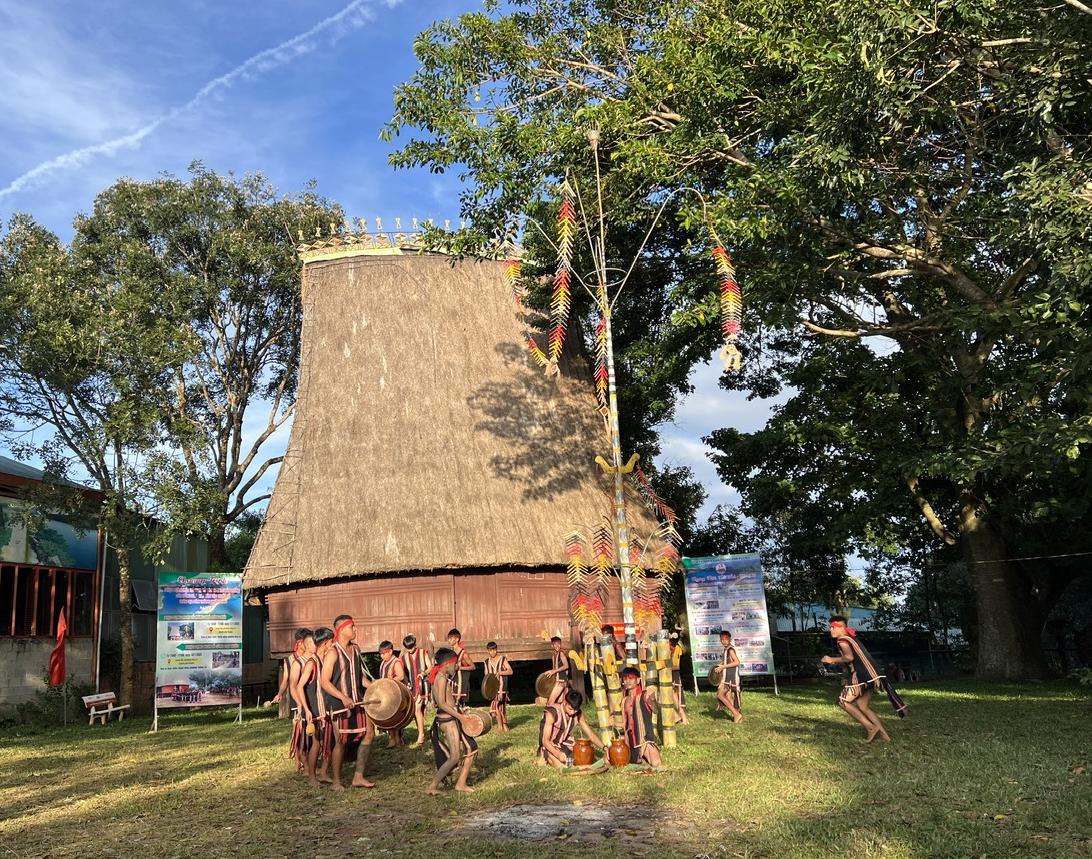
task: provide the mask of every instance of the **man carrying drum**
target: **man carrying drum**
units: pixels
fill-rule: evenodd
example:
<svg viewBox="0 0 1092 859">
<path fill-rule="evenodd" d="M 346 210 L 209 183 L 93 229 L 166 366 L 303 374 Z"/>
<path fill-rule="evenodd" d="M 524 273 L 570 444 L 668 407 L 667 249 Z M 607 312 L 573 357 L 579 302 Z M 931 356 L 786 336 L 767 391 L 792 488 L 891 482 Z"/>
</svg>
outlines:
<svg viewBox="0 0 1092 859">
<path fill-rule="evenodd" d="M 359 649 L 355 644 L 355 624 L 352 616 L 340 615 L 334 621 L 335 641 L 323 660 L 320 683 L 326 698 L 326 708 L 330 717 L 334 738 L 330 772 L 333 790 L 342 790 L 341 769 L 347 751 L 355 751 L 356 758 L 352 786 L 372 788 L 375 784 L 364 777 L 374 737 L 374 727 L 364 710 L 362 702 L 364 691 L 371 683 L 366 674 Z"/>
<path fill-rule="evenodd" d="M 489 641 L 486 646 L 487 656 L 484 665 L 486 677 L 486 683 L 499 683 L 499 690 L 492 699 L 490 709 L 497 722 L 500 731 L 505 732 L 509 730 L 507 718 L 507 709 L 509 698 L 509 679 L 513 674 L 513 670 L 506 655 L 499 653 L 498 646 L 495 641 Z M 497 681 L 488 681 L 490 676 L 497 677 Z"/>
<path fill-rule="evenodd" d="M 380 678 L 394 680 L 405 685 L 405 670 L 401 661 L 395 657 L 392 642 L 384 640 L 379 645 L 380 664 L 379 668 Z M 388 748 L 405 746 L 401 728 L 388 730 Z"/>
</svg>

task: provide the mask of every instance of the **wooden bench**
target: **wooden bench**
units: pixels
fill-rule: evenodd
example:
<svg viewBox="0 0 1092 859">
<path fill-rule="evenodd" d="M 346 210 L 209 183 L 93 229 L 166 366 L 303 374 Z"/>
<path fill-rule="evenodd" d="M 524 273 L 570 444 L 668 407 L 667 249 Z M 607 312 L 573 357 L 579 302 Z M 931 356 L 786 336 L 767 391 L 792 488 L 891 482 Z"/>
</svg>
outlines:
<svg viewBox="0 0 1092 859">
<path fill-rule="evenodd" d="M 108 718 L 116 712 L 119 720 L 123 720 L 130 705 L 116 705 L 117 697 L 114 692 L 106 692 L 81 697 L 84 704 L 90 712 L 89 725 L 93 725 L 96 719 L 100 719 L 100 724 L 105 725 Z"/>
</svg>

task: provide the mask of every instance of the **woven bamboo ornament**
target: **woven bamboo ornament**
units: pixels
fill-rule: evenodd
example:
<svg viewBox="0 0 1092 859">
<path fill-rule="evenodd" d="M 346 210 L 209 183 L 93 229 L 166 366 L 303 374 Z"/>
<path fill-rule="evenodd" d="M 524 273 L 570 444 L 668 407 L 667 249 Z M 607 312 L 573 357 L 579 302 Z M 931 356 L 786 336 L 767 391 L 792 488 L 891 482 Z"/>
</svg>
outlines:
<svg viewBox="0 0 1092 859">
<path fill-rule="evenodd" d="M 609 374 L 607 363 L 606 321 L 601 318 L 597 324 L 595 343 L 596 360 L 594 376 L 596 398 L 599 405 L 600 414 L 605 417 L 609 415 L 608 396 Z"/>
<path fill-rule="evenodd" d="M 564 346 L 568 319 L 571 306 L 571 269 L 574 237 L 576 233 L 576 221 L 572 189 L 567 180 L 561 187 L 562 202 L 559 211 L 557 225 L 558 244 L 557 263 L 554 277 L 551 307 L 551 319 L 548 343 L 548 356 L 547 375 L 555 375 L 559 372 L 558 362 Z"/>
<path fill-rule="evenodd" d="M 742 356 L 736 344 L 741 331 L 742 297 L 730 256 L 713 233 L 716 245 L 712 253 L 720 280 L 721 329 L 726 344 L 719 352 L 726 369 L 732 371 L 740 371 Z"/>
<path fill-rule="evenodd" d="M 522 282 L 521 262 L 517 259 L 511 258 L 505 261 L 504 274 L 504 278 L 510 289 L 515 303 L 517 307 L 522 307 L 524 294 Z"/>
</svg>

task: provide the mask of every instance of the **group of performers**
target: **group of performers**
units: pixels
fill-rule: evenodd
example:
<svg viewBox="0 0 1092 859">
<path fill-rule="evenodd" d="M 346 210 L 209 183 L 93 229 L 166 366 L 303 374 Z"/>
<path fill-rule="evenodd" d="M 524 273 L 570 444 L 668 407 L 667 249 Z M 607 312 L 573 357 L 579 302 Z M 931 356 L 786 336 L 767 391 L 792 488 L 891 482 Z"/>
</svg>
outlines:
<svg viewBox="0 0 1092 859">
<path fill-rule="evenodd" d="M 293 654 L 286 659 L 279 699 L 287 692 L 294 713 L 290 752 L 310 782 L 342 790 L 342 766 L 353 760 L 352 787 L 375 787 L 365 775 L 377 729 L 365 710 L 364 691 L 374 682 L 355 643 L 356 629 L 352 616 L 339 615 L 331 628 L 297 629 Z M 470 680 L 476 666 L 463 643 L 459 629 L 451 629 L 445 647 L 434 650 L 420 646 L 413 634 L 404 636 L 399 654 L 390 640 L 379 643 L 379 677 L 404 684 L 410 697 L 417 734 L 413 749 L 430 740 L 437 768 L 426 792 L 436 794 L 449 776 L 455 775 L 455 791 L 472 791 L 467 781 L 478 746 L 467 727 Z M 607 747 L 583 714 L 584 692 L 573 687 L 573 667 L 560 637 L 551 639 L 553 684 L 540 721 L 536 762 L 560 768 L 573 766 L 577 728 L 600 751 Z M 886 691 L 899 717 L 906 715 L 906 706 L 842 617 L 834 616 L 829 628 L 840 655 L 823 657 L 822 663 L 845 667 L 839 706 L 866 729 L 868 743 L 891 738 L 869 704 L 876 691 Z M 611 644 L 622 682 L 622 732 L 632 763 L 656 767 L 661 765 L 653 715 L 658 705 L 656 688 L 645 688 L 640 669 L 626 664 L 627 652 L 609 625 L 600 632 Z M 719 633 L 722 650 L 716 699 L 736 724 L 742 721 L 740 661 L 729 631 Z M 509 682 L 514 672 L 510 661 L 491 640 L 487 645 L 484 674 L 496 676 L 490 712 L 500 731 L 508 731 Z M 681 674 L 682 647 L 677 631 L 669 636 L 673 702 L 677 724 L 688 724 Z M 388 731 L 390 748 L 406 746 L 402 727 Z M 426 734 L 426 712 L 431 704 L 436 714 Z"/>
</svg>

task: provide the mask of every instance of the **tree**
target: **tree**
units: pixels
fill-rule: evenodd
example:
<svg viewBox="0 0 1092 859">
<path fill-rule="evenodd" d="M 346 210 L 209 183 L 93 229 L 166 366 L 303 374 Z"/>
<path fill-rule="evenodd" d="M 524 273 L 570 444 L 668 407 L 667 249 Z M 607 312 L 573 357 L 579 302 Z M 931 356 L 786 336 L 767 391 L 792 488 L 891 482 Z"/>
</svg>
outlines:
<svg viewBox="0 0 1092 859">
<path fill-rule="evenodd" d="M 167 175 L 149 182 L 120 181 L 99 195 L 91 215 L 76 220 L 76 241 L 91 254 L 114 249 L 141 260 L 149 287 L 169 293 L 184 315 L 178 320 L 193 330 L 198 346 L 174 367 L 171 383 L 162 387 L 164 422 L 182 457 L 164 451 L 152 462 L 159 474 L 161 512 L 171 525 L 163 534 L 166 540 L 174 530 L 201 534 L 209 540 L 210 563 L 215 569 L 225 565 L 225 529 L 270 495 L 252 491 L 267 472 L 281 463 L 281 455 L 261 457 L 264 445 L 293 416 L 298 376 L 301 321 L 300 264 L 295 250 L 300 236 L 343 220 L 342 209 L 309 190 L 297 196 L 280 197 L 261 175 L 223 177 L 195 163 L 187 181 Z"/>
<path fill-rule="evenodd" d="M 89 497 L 64 483 L 71 468 L 82 469 L 102 496 L 94 513 L 116 553 L 120 577 L 121 701 L 133 701 L 133 642 L 131 616 L 130 544 L 143 524 L 142 506 L 152 494 L 143 465 L 144 458 L 166 440 L 156 394 L 171 380 L 172 369 L 194 345 L 190 331 L 177 324 L 178 309 L 150 283 L 143 259 L 119 247 L 98 250 L 92 255 L 78 239 L 70 248 L 25 216 L 14 217 L 0 244 L 0 317 L 8 322 L 0 331 L 0 414 L 14 419 L 5 439 L 18 452 L 33 454 L 45 462 L 47 479 L 75 511 L 86 506 Z"/>
<path fill-rule="evenodd" d="M 816 410 L 798 410 L 796 424 L 752 438 L 727 433 L 714 438 L 728 462 L 748 450 L 758 475 L 743 489 L 746 503 L 769 507 L 776 496 L 814 512 L 817 504 L 803 488 L 779 486 L 779 438 L 791 442 L 812 490 L 834 506 L 827 517 L 857 543 L 882 545 L 891 535 L 877 511 L 916 517 L 936 542 L 962 553 L 977 606 L 979 674 L 1020 679 L 1044 672 L 1038 637 L 1044 616 L 1074 573 L 1050 563 L 1022 562 L 1043 526 L 1086 516 L 1085 492 L 1071 493 L 1085 474 L 1092 427 L 1088 312 L 1092 264 L 1085 250 L 1092 207 L 1092 157 L 1086 143 L 1092 111 L 1091 17 L 1082 3 L 1048 8 L 1009 0 L 931 4 L 829 0 L 803 5 L 759 0 L 655 3 L 528 0 L 430 27 L 415 43 L 421 67 L 398 92 L 389 136 L 419 130 L 393 157 L 394 164 L 460 169 L 470 185 L 461 202 L 472 225 L 462 242 L 476 247 L 569 171 L 588 177 L 582 132 L 593 125 L 600 131 L 608 208 L 630 229 L 670 193 L 688 186 L 704 191 L 709 211 L 680 196 L 675 214 L 680 231 L 698 227 L 706 214 L 732 246 L 743 279 L 752 330 L 745 383 L 758 393 L 805 381 L 822 389 L 803 393 Z M 664 296 L 676 322 L 707 338 L 718 313 L 709 284 L 681 277 Z M 857 488 L 827 456 L 845 450 L 874 467 L 853 471 L 865 482 Z M 849 399 L 856 393 L 869 405 L 861 411 L 891 431 L 875 433 Z"/>
</svg>

